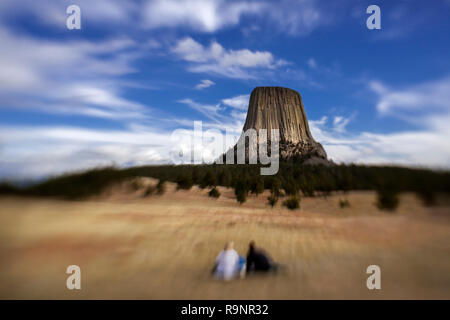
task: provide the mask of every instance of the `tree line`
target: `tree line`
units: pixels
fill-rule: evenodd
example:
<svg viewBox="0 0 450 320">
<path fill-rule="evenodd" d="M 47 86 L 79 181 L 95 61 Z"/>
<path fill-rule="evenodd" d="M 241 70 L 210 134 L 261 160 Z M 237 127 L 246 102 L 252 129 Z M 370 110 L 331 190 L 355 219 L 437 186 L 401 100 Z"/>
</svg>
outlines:
<svg viewBox="0 0 450 320">
<path fill-rule="evenodd" d="M 260 176 L 259 165 L 224 165 L 214 164 L 192 165 L 165 165 L 145 166 L 122 169 L 112 167 L 95 169 L 83 172 L 72 173 L 50 178 L 42 182 L 26 187 L 18 187 L 8 183 L 0 183 L 0 194 L 19 194 L 39 196 L 53 196 L 74 199 L 84 198 L 98 193 L 111 184 L 135 177 L 150 177 L 165 181 L 176 182 L 179 189 L 190 189 L 194 184 L 203 188 L 221 186 L 235 188 L 236 198 L 245 201 L 244 196 L 249 193 L 259 194 L 266 190 L 270 190 L 273 195 L 278 197 L 281 193 L 294 196 L 301 192 L 303 196 L 327 195 L 333 191 L 368 190 L 387 190 L 391 192 L 399 192 L 408 191 L 417 192 L 425 200 L 431 202 L 436 193 L 443 192 L 450 193 L 450 172 L 389 166 L 341 165 L 305 165 L 295 162 L 281 162 L 279 172 L 273 176 Z"/>
</svg>

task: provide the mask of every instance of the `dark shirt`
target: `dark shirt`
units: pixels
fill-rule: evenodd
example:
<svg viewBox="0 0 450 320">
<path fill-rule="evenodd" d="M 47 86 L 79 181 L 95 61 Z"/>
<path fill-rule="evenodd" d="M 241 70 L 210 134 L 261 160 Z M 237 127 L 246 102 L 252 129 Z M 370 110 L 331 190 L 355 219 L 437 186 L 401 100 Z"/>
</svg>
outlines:
<svg viewBox="0 0 450 320">
<path fill-rule="evenodd" d="M 266 254 L 262 251 L 254 249 L 250 249 L 248 252 L 247 257 L 246 264 L 247 262 L 247 271 L 269 271 L 271 268 L 271 263 L 269 259 Z"/>
</svg>

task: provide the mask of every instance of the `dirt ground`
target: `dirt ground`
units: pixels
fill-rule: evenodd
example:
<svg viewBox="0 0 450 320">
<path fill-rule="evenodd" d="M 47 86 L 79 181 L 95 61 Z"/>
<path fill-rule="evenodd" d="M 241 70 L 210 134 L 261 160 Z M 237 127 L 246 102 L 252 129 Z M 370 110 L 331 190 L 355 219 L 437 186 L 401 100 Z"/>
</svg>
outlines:
<svg viewBox="0 0 450 320">
<path fill-rule="evenodd" d="M 426 209 L 413 194 L 402 194 L 399 209 L 394 213 L 380 211 L 375 207 L 375 192 L 352 192 L 346 196 L 336 193 L 328 197 L 302 198 L 300 210 L 290 211 L 278 204 L 274 209 L 267 205 L 267 194 L 252 196 L 242 206 L 236 202 L 231 189 L 219 188 L 222 195 L 218 200 L 207 197 L 208 189 L 202 190 L 195 187 L 188 191 L 175 191 L 174 184 L 168 184 L 166 194 L 143 197 L 143 188 L 133 191 L 126 185 L 114 188 L 104 195 L 85 201 L 71 201 L 10 197 L 0 197 L 0 298 L 5 299 L 293 299 L 378 299 L 382 298 L 425 299 L 450 299 L 450 207 L 441 205 Z M 210 270 L 214 260 L 227 240 L 233 240 L 238 253 L 245 254 L 250 240 L 266 249 L 279 262 L 285 266 L 285 270 L 277 275 L 255 275 L 225 283 L 211 279 Z M 66 285 L 66 267 L 77 264 L 81 269 L 81 290 L 67 290 Z M 368 290 L 366 286 L 366 267 L 377 264 L 381 269 L 381 290 Z M 350 207 L 341 209 L 338 202 L 345 197 L 350 201 Z M 155 184 L 152 179 L 142 179 L 142 184 Z"/>
</svg>

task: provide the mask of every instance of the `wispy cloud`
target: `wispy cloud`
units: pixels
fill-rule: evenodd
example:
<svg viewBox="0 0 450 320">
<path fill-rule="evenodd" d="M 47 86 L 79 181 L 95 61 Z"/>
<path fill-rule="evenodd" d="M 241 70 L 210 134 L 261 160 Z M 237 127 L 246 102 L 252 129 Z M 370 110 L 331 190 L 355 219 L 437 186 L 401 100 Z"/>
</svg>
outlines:
<svg viewBox="0 0 450 320">
<path fill-rule="evenodd" d="M 422 129 L 388 133 L 378 133 L 364 132 L 360 133 L 342 132 L 336 132 L 332 126 L 328 126 L 326 122 L 318 122 L 310 121 L 310 125 L 313 136 L 322 143 L 327 152 L 328 156 L 336 162 L 368 164 L 386 164 L 407 165 L 427 167 L 450 168 L 450 148 L 448 142 L 449 130 L 444 128 L 441 130 L 426 130 Z"/>
<path fill-rule="evenodd" d="M 128 38 L 119 38 L 95 43 L 87 41 L 61 41 L 41 40 L 20 34 L 14 34 L 6 30 L 0 30 L 0 40 L 4 46 L 0 52 L 0 96 L 1 102 L 0 107 L 17 108 L 25 108 L 53 113 L 80 114 L 96 117 L 113 118 L 125 118 L 140 115 L 144 118 L 150 109 L 140 103 L 124 98 L 121 94 L 121 84 L 118 77 L 136 72 L 132 64 L 140 54 L 140 49 L 134 41 Z M 70 70 L 67 66 L 73 66 Z"/>
<path fill-rule="evenodd" d="M 410 122 L 414 124 L 418 124 L 424 126 L 433 125 L 432 120 L 437 116 L 450 117 L 450 77 L 446 77 L 436 80 L 409 86 L 405 88 L 391 88 L 385 84 L 379 81 L 370 81 L 369 86 L 370 90 L 376 94 L 378 98 L 376 106 L 378 112 L 382 115 L 389 115 L 397 117 Z"/>
<path fill-rule="evenodd" d="M 210 80 L 206 79 L 205 80 L 201 80 L 200 83 L 195 86 L 196 89 L 201 90 L 212 86 L 216 83 Z"/>
<path fill-rule="evenodd" d="M 215 105 L 213 105 L 201 104 L 194 101 L 191 99 L 188 98 L 177 101 L 184 104 L 199 112 L 204 116 L 216 122 L 219 122 L 219 118 L 218 120 L 219 115 L 218 113 L 220 109 L 221 108 L 219 104 Z"/>
<path fill-rule="evenodd" d="M 335 11 L 330 4 L 324 5 L 318 0 L 280 0 L 276 2 L 265 0 L 135 0 L 128 1 L 116 0 L 77 0 L 76 4 L 82 9 L 82 15 L 91 27 L 107 29 L 111 26 L 137 30 L 174 29 L 181 28 L 196 32 L 211 33 L 228 28 L 245 24 L 246 18 L 251 17 L 254 26 L 270 21 L 272 29 L 295 36 L 309 34 L 318 27 L 329 24 Z M 0 18 L 4 21 L 21 17 L 31 17 L 40 24 L 64 29 L 67 16 L 64 9 L 74 3 L 70 0 L 42 0 L 38 1 L 28 0 L 1 0 L 0 5 Z"/>
<path fill-rule="evenodd" d="M 206 104 L 197 102 L 189 98 L 186 98 L 178 101 L 197 111 L 208 119 L 213 122 L 205 122 L 204 127 L 216 129 L 222 131 L 228 131 L 238 135 L 241 133 L 244 123 L 246 115 L 246 106 L 243 110 L 243 105 L 248 103 L 248 95 L 242 95 L 224 99 L 222 99 L 218 104 Z"/>
<path fill-rule="evenodd" d="M 124 1 L 120 0 L 77 0 L 76 4 L 81 7 L 83 16 L 91 27 L 111 30 L 111 26 L 137 30 L 180 29 L 201 33 L 213 33 L 228 28 L 240 26 L 245 33 L 251 30 L 268 30 L 263 27 L 269 22 L 271 31 L 287 34 L 293 36 L 307 36 L 319 28 L 333 24 L 340 20 L 347 18 L 350 12 L 354 18 L 365 20 L 366 16 L 364 5 L 355 5 L 354 1 L 342 1 L 335 3 L 329 1 L 311 0 L 280 0 L 276 1 L 264 0 L 141 0 Z M 0 20 L 7 21 L 21 17 L 30 17 L 42 25 L 64 29 L 67 16 L 64 9 L 74 3 L 70 0 L 42 0 L 38 1 L 30 0 L 1 0 L 0 5 Z M 404 3 L 394 4 L 387 10 L 383 10 L 382 31 L 377 34 L 375 38 L 395 39 L 412 33 L 425 24 L 430 17 L 434 18 L 433 6 L 421 5 L 418 10 L 419 1 L 413 1 L 415 5 Z M 447 16 L 442 15 L 443 20 Z"/>
<path fill-rule="evenodd" d="M 450 135 L 450 103 L 450 84 L 449 77 L 418 84 L 399 89 L 392 88 L 379 81 L 373 81 L 369 83 L 369 87 L 377 96 L 376 109 L 381 116 L 388 117 L 395 117 L 414 125 L 415 129 L 382 133 L 376 133 L 365 131 L 357 133 L 347 131 L 346 127 L 353 117 L 336 116 L 329 125 L 328 118 L 324 117 L 316 121 L 310 121 L 311 130 L 315 138 L 323 144 L 330 157 L 336 161 L 341 162 L 369 163 L 374 164 L 394 164 L 450 168 L 450 145 L 447 140 Z"/>
<path fill-rule="evenodd" d="M 276 4 L 272 3 L 268 9 L 267 16 L 280 30 L 291 35 L 309 35 L 313 30 L 322 25 L 325 25 L 332 21 L 332 16 L 329 11 L 334 12 L 334 10 L 329 10 L 330 7 L 321 8 L 316 0 L 302 0 L 298 1 L 294 0 L 279 0 Z M 328 11 L 326 16 L 323 11 Z"/>
<path fill-rule="evenodd" d="M 16 127 L 7 126 L 0 128 L 0 144 L 1 148 L 0 167 L 0 176 L 18 179 L 29 178 L 37 178 L 70 171 L 108 165 L 134 165 L 166 162 L 169 147 L 167 143 L 170 134 L 165 132 L 134 130 L 130 129 L 121 130 L 90 129 L 75 127 L 20 126 Z"/>
<path fill-rule="evenodd" d="M 344 132 L 346 127 L 351 120 L 350 118 L 345 118 L 341 116 L 336 116 L 335 118 L 334 116 L 333 124 L 334 130 L 341 133 Z"/>
<path fill-rule="evenodd" d="M 239 23 L 242 16 L 246 14 L 259 14 L 265 9 L 266 4 L 259 1 L 236 1 L 214 0 L 156 0 L 152 1 L 147 1 L 144 10 L 145 21 L 144 26 L 147 28 L 153 28 L 185 26 L 198 31 L 209 32 L 213 32 L 225 27 L 235 25 Z"/>
<path fill-rule="evenodd" d="M 230 98 L 224 99 L 223 98 L 222 103 L 233 108 L 234 108 L 241 110 L 245 110 L 245 112 L 248 108 L 249 101 L 250 95 L 246 94 L 244 95 L 240 95 Z"/>
<path fill-rule="evenodd" d="M 194 120 L 175 118 L 171 118 L 170 122 L 178 124 L 177 128 L 170 130 L 164 127 L 149 127 L 137 124 L 127 125 L 124 129 L 87 128 L 72 126 L 42 126 L 37 125 L 27 126 L 0 126 L 0 178 L 11 178 L 15 179 L 38 178 L 70 171 L 86 169 L 98 166 L 115 165 L 122 167 L 127 166 L 162 163 L 172 163 L 172 152 L 190 152 L 193 140 L 201 150 L 205 161 L 214 161 L 218 155 L 213 152 L 216 146 L 207 143 L 208 137 L 206 130 L 213 129 L 227 135 L 222 151 L 224 152 L 236 142 L 242 130 L 245 113 L 233 108 L 229 110 L 220 103 L 210 105 L 199 103 L 191 99 L 184 99 L 180 102 L 199 112 L 209 120 L 202 122 L 202 129 L 205 135 L 205 141 L 189 139 L 199 139 L 194 136 Z M 230 98 L 225 101 L 234 99 Z"/>
</svg>

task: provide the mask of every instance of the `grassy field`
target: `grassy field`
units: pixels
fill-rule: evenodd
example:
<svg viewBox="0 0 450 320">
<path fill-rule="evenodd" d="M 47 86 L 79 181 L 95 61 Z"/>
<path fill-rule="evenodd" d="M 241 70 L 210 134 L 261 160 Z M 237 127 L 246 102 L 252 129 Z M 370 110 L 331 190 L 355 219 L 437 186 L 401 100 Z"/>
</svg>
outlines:
<svg viewBox="0 0 450 320">
<path fill-rule="evenodd" d="M 280 206 L 281 200 L 273 210 L 267 204 L 267 192 L 257 197 L 252 196 L 241 206 L 235 201 L 233 190 L 218 187 L 222 195 L 218 200 L 207 196 L 208 189 L 175 190 L 175 185 L 168 184 L 166 194 L 143 197 L 144 189 L 132 190 L 126 184 L 116 187 L 101 196 L 84 201 L 68 201 L 40 198 L 0 197 L 0 299 L 26 298 L 89 299 L 285 299 L 352 298 L 372 299 L 389 298 L 450 298 L 450 207 L 441 204 L 431 208 L 423 207 L 413 194 L 402 194 L 400 206 L 395 213 L 379 211 L 375 205 L 375 192 L 352 192 L 347 195 L 351 207 L 340 209 L 338 200 L 345 197 L 337 192 L 326 198 L 302 198 L 300 210 L 292 211 Z M 227 240 L 234 240 L 237 252 L 245 254 L 249 241 L 254 240 L 272 254 L 275 259 L 286 266 L 286 270 L 278 275 L 254 276 L 226 283 L 213 280 L 209 272 L 213 261 Z M 81 267 L 82 289 L 70 291 L 66 287 L 66 267 L 74 264 Z M 366 267 L 373 264 L 381 266 L 381 290 L 368 290 L 366 286 Z M 143 184 L 154 184 L 155 180 L 143 179 Z"/>
</svg>

